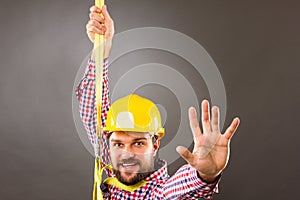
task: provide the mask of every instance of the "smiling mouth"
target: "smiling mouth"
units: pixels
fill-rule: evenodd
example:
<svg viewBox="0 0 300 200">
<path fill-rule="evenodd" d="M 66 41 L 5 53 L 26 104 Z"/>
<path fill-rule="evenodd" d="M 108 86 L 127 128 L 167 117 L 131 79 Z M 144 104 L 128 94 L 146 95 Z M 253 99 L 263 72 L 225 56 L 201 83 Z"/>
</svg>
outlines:
<svg viewBox="0 0 300 200">
<path fill-rule="evenodd" d="M 139 166 L 139 164 L 137 163 L 123 163 L 119 165 L 119 170 L 125 172 L 130 172 L 137 171 Z"/>
<path fill-rule="evenodd" d="M 124 167 L 128 167 L 133 166 L 138 164 L 136 163 L 129 163 L 125 164 L 125 163 L 121 165 Z"/>
</svg>

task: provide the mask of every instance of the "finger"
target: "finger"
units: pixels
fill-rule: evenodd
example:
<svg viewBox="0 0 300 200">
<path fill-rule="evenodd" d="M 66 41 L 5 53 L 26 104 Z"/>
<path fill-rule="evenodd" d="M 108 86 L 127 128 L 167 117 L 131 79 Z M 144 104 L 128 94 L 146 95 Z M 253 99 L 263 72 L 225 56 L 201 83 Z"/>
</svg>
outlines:
<svg viewBox="0 0 300 200">
<path fill-rule="evenodd" d="M 194 161 L 194 157 L 192 153 L 186 148 L 182 146 L 177 146 L 176 151 L 180 154 L 182 158 L 186 160 L 188 163 L 192 165 Z"/>
<path fill-rule="evenodd" d="M 212 117 L 211 121 L 212 131 L 218 133 L 219 133 L 219 108 L 217 106 L 213 106 L 212 111 Z"/>
<path fill-rule="evenodd" d="M 87 32 L 90 33 L 91 32 L 101 34 L 103 35 L 104 33 L 103 29 L 102 31 L 101 28 L 98 28 L 94 26 L 88 26 L 87 28 Z"/>
<path fill-rule="evenodd" d="M 94 5 L 90 7 L 90 12 L 94 12 L 101 13 L 101 9 Z"/>
<path fill-rule="evenodd" d="M 107 29 L 105 26 L 102 26 L 101 28 L 101 32 L 102 31 L 105 33 Z"/>
<path fill-rule="evenodd" d="M 104 23 L 105 21 L 99 14 L 95 13 L 90 13 L 89 16 L 91 20 L 95 20 L 99 22 L 100 23 Z"/>
<path fill-rule="evenodd" d="M 198 138 L 201 134 L 202 136 L 202 132 L 199 126 L 199 123 L 197 117 L 196 109 L 194 107 L 190 107 L 189 110 L 189 115 L 190 127 L 192 131 L 194 138 L 195 143 L 197 141 L 196 138 Z"/>
<path fill-rule="evenodd" d="M 88 30 L 89 27 L 93 27 L 93 26 L 99 29 L 102 29 L 100 28 L 104 25 L 101 25 L 98 21 L 94 20 L 89 20 L 89 21 L 86 27 Z"/>
<path fill-rule="evenodd" d="M 103 30 L 97 30 L 97 31 L 96 33 L 94 29 L 90 30 L 88 30 L 85 32 L 89 35 L 88 36 L 93 43 L 95 38 L 95 33 L 99 34 L 100 35 L 104 35 L 105 33 L 105 31 Z"/>
<path fill-rule="evenodd" d="M 240 120 L 237 116 L 232 122 L 231 124 L 226 130 L 224 134 L 225 138 L 229 140 L 230 140 L 236 131 L 239 125 L 240 121 Z"/>
<path fill-rule="evenodd" d="M 209 112 L 210 112 L 209 106 L 209 102 L 207 100 L 203 100 L 201 105 L 202 109 L 202 119 L 203 133 L 206 134 L 204 133 L 209 133 L 211 131 L 210 120 L 210 116 Z"/>
</svg>

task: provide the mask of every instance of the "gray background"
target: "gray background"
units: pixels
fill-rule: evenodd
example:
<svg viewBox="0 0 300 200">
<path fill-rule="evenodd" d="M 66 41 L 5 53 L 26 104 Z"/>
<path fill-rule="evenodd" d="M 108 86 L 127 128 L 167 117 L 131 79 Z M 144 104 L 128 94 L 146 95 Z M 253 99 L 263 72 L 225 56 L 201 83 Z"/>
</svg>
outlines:
<svg viewBox="0 0 300 200">
<path fill-rule="evenodd" d="M 300 3 L 295 0 L 279 1 L 275 0 L 241 1 L 191 0 L 187 1 L 139 0 L 112 0 L 107 3 L 115 23 L 117 33 L 136 27 L 155 26 L 173 29 L 186 34 L 204 46 L 217 65 L 222 76 L 226 88 L 228 109 L 225 124 L 227 126 L 235 115 L 240 116 L 242 123 L 231 144 L 232 148 L 231 159 L 220 184 L 220 193 L 214 199 L 298 199 L 297 190 L 300 186 L 299 137 L 298 122 L 296 113 L 299 108 L 299 70 L 300 33 L 299 18 Z M 0 151 L 0 199 L 10 200 L 21 199 L 64 199 L 91 199 L 93 168 L 93 158 L 83 146 L 77 134 L 72 115 L 72 93 L 75 76 L 82 61 L 89 52 L 92 46 L 85 34 L 85 25 L 88 19 L 89 8 L 94 1 L 58 1 L 50 0 L 2 1 L 0 8 L 1 35 L 0 40 L 0 106 L 1 110 L 0 123 L 1 128 Z M 200 100 L 207 96 L 203 84 L 199 84 L 187 62 L 166 52 L 146 50 L 139 52 L 134 52 L 121 58 L 111 68 L 116 77 L 111 77 L 112 83 L 126 70 L 126 64 L 135 65 L 135 60 L 139 58 L 141 63 L 152 62 L 159 62 L 176 67 L 183 66 L 182 73 L 190 76 L 195 90 L 204 91 L 198 96 Z M 160 104 L 165 105 L 167 111 L 178 113 L 176 100 L 169 102 L 170 97 L 175 98 L 166 88 L 154 86 L 142 88 L 140 93 L 154 90 L 153 94 L 160 94 L 160 98 L 153 96 Z M 170 118 L 166 129 L 171 133 L 172 127 L 176 129 L 176 119 Z M 177 165 L 170 166 L 171 173 L 183 162 L 179 160 Z"/>
</svg>

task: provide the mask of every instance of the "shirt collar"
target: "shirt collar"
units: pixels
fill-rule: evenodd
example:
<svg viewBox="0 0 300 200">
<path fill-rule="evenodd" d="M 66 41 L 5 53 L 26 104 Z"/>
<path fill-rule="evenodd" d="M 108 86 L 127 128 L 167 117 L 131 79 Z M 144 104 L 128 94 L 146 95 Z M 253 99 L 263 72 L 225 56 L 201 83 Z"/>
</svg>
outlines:
<svg viewBox="0 0 300 200">
<path fill-rule="evenodd" d="M 160 160 L 159 159 L 158 164 L 159 169 L 158 169 L 149 176 L 146 179 L 145 177 L 145 181 L 149 181 L 148 182 L 156 180 L 162 180 L 166 178 L 168 178 L 169 174 L 168 176 L 167 163 L 165 160 Z"/>
</svg>

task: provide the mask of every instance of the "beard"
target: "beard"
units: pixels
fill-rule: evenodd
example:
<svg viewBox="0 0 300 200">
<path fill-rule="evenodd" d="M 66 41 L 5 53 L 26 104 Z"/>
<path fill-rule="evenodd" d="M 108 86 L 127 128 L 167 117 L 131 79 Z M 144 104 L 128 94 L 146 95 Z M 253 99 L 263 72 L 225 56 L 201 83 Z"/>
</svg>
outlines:
<svg viewBox="0 0 300 200">
<path fill-rule="evenodd" d="M 154 162 L 150 162 L 152 163 L 152 165 L 147 167 L 141 168 L 141 165 L 139 160 L 132 158 L 129 159 L 120 161 L 117 165 L 117 168 L 115 168 L 114 166 L 113 171 L 117 178 L 120 182 L 126 185 L 133 185 L 143 180 L 147 177 L 154 172 L 154 166 L 153 168 Z M 120 165 L 125 164 L 127 163 L 135 163 L 140 166 L 140 169 L 136 172 L 126 172 L 118 170 Z M 123 177 L 122 174 L 123 173 L 129 176 L 131 176 L 130 175 L 133 177 L 127 178 Z M 132 176 L 132 175 L 134 174 L 134 176 Z"/>
<path fill-rule="evenodd" d="M 133 177 L 128 180 L 128 179 L 123 178 L 123 176 L 122 176 L 120 171 L 114 169 L 113 171 L 117 178 L 120 182 L 126 185 L 133 185 L 143 180 L 151 174 L 153 172 L 149 172 L 139 173 L 141 172 L 135 173 L 135 175 Z M 131 174 L 133 173 L 127 172 Z M 126 171 L 125 173 L 127 173 Z"/>
</svg>

